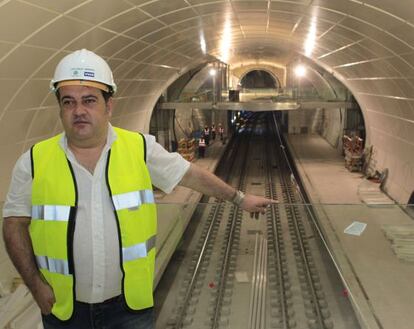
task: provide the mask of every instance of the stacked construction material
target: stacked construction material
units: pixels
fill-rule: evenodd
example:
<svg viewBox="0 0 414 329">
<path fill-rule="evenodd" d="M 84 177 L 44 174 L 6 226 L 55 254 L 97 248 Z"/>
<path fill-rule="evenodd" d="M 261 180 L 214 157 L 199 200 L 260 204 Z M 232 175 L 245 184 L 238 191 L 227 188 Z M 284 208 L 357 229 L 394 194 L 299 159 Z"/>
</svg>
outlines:
<svg viewBox="0 0 414 329">
<path fill-rule="evenodd" d="M 10 292 L 2 286 L 0 290 L 0 329 L 43 329 L 43 326 L 41 322 L 41 315 L 39 309 L 27 287 L 23 284 L 20 278 L 16 278 L 13 282 L 13 285 Z"/>
<path fill-rule="evenodd" d="M 369 206 L 375 207 L 382 206 L 392 206 L 396 203 L 387 195 L 380 189 L 380 184 L 375 181 L 364 179 L 358 186 L 357 193 L 361 200 L 362 201 Z"/>
<path fill-rule="evenodd" d="M 180 153 L 186 160 L 190 161 L 190 162 L 194 160 L 195 156 L 195 152 L 196 146 L 195 139 L 185 139 L 183 138 L 179 140 L 178 145 L 178 153 Z"/>
<path fill-rule="evenodd" d="M 399 259 L 409 262 L 414 262 L 414 224 L 408 224 L 404 225 L 384 225 L 382 229 L 384 230 L 386 236 L 392 243 L 392 248 L 395 253 Z"/>
<path fill-rule="evenodd" d="M 351 136 L 343 135 L 343 145 L 345 157 L 345 166 L 348 170 L 352 172 L 357 171 L 361 171 L 362 167 L 363 143 L 363 139 L 357 136 L 349 137 Z"/>
</svg>

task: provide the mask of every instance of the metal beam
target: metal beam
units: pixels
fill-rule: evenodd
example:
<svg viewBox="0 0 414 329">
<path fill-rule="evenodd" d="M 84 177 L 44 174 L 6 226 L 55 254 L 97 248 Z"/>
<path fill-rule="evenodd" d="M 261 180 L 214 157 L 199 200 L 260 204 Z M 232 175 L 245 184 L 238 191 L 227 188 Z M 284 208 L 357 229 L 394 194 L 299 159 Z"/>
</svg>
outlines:
<svg viewBox="0 0 414 329">
<path fill-rule="evenodd" d="M 300 102 L 290 101 L 288 102 L 219 102 L 215 104 L 211 102 L 172 102 L 162 103 L 158 105 L 158 109 L 180 109 L 189 110 L 193 109 L 210 110 L 221 110 L 244 111 L 258 112 L 265 111 L 279 111 L 292 110 L 305 109 L 307 110 L 319 108 L 328 109 L 349 108 L 353 107 L 353 102 L 315 101 L 306 101 Z"/>
</svg>

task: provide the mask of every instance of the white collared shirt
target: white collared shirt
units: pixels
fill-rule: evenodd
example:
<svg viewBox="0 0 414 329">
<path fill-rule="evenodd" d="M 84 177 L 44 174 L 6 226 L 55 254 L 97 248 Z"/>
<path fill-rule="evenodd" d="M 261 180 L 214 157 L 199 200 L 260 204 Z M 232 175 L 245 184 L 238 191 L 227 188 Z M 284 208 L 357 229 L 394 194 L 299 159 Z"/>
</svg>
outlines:
<svg viewBox="0 0 414 329">
<path fill-rule="evenodd" d="M 65 134 L 59 142 L 72 165 L 78 188 L 78 204 L 73 247 L 76 283 L 76 299 L 83 302 L 92 303 L 100 302 L 120 294 L 122 274 L 120 268 L 120 261 L 117 225 L 105 178 L 105 167 L 109 149 L 116 138 L 116 133 L 110 125 L 108 132 L 107 141 L 93 174 L 80 165 L 67 145 Z M 191 164 L 177 153 L 169 153 L 159 144 L 155 142 L 155 137 L 150 135 L 144 135 L 147 149 L 146 162 L 153 185 L 168 193 L 179 183 Z M 10 186 L 3 209 L 3 218 L 17 216 L 31 217 L 31 187 L 32 183 L 31 172 L 30 151 L 26 151 L 19 159 L 14 168 Z"/>
</svg>

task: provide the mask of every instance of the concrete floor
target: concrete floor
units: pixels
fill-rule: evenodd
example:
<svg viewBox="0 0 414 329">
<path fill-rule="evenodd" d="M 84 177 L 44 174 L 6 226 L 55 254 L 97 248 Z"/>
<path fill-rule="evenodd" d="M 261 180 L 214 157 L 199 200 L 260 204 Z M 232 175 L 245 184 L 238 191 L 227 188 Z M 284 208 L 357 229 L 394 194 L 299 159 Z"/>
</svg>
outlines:
<svg viewBox="0 0 414 329">
<path fill-rule="evenodd" d="M 392 251 L 390 241 L 385 237 L 382 227 L 387 224 L 402 225 L 413 223 L 412 218 L 398 205 L 368 205 L 364 203 L 360 191 L 368 183 L 361 173 L 351 173 L 344 167 L 344 158 L 321 137 L 316 135 L 289 135 L 287 139 L 299 172 L 318 218 L 329 249 L 348 289 L 348 293 L 361 323 L 364 328 L 407 329 L 412 328 L 414 321 L 413 303 L 414 287 L 412 281 L 414 277 L 414 263 L 406 263 L 398 259 Z M 195 163 L 213 171 L 223 150 L 220 144 L 211 147 L 209 156 Z M 188 191 L 179 188 L 171 194 L 156 199 L 162 202 L 183 202 L 188 199 Z M 345 234 L 344 229 L 354 221 L 359 221 L 367 224 L 365 231 L 359 236 Z"/>
<path fill-rule="evenodd" d="M 343 157 L 320 136 L 304 135 L 289 135 L 288 140 L 299 172 L 318 217 L 328 245 L 339 268 L 350 289 L 350 296 L 363 324 L 368 328 L 390 328 L 406 329 L 413 328 L 414 318 L 413 305 L 414 287 L 413 283 L 414 273 L 414 263 L 406 263 L 398 259 L 392 250 L 390 241 L 385 237 L 382 227 L 388 224 L 399 225 L 412 224 L 414 220 L 398 205 L 368 205 L 363 202 L 361 195 L 361 187 L 366 186 L 367 182 L 360 173 L 350 173 L 344 166 Z M 367 224 L 365 231 L 359 236 L 345 234 L 344 229 L 354 221 L 359 221 Z"/>
</svg>

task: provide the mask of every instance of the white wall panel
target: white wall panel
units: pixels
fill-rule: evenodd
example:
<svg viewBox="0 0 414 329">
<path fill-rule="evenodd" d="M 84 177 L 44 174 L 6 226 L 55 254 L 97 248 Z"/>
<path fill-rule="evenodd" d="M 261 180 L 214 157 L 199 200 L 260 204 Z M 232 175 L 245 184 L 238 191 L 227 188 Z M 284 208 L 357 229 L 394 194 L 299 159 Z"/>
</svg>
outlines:
<svg viewBox="0 0 414 329">
<path fill-rule="evenodd" d="M 316 61 L 338 77 L 349 87 L 358 100 L 364 114 L 368 136 L 367 140 L 377 148 L 379 163 L 388 165 L 393 175 L 399 171 L 398 161 L 391 161 L 387 154 L 390 150 L 396 154 L 393 158 L 403 157 L 406 168 L 411 168 L 413 162 L 405 157 L 414 153 L 404 145 L 411 145 L 413 137 L 410 127 L 414 114 L 414 26 L 414 10 L 411 1 L 369 0 L 366 5 L 359 1 L 339 0 L 320 0 L 309 6 L 309 1 L 220 1 L 198 0 L 151 1 L 137 0 L 122 1 L 38 0 L 34 2 L 16 0 L 1 2 L 0 10 L 0 144 L 7 148 L 13 144 L 13 153 L 0 159 L 1 177 L 6 180 L 10 173 L 10 165 L 25 148 L 43 136 L 48 136 L 62 129 L 56 117 L 56 102 L 47 87 L 56 64 L 67 51 L 85 47 L 95 50 L 108 59 L 119 87 L 113 121 L 121 126 L 148 129 L 152 108 L 163 89 L 188 67 L 222 56 L 222 41 L 225 28 L 230 33 L 227 42 L 230 47 L 228 63 L 235 66 L 248 61 L 258 64 L 283 64 L 304 53 L 303 45 L 309 33 L 311 22 L 315 19 L 317 32 L 314 51 L 308 59 Z M 410 181 L 410 174 L 402 174 L 390 181 Z M 201 35 L 205 40 L 207 53 L 203 54 L 200 44 Z M 387 133 L 398 134 L 398 138 L 388 138 Z M 5 187 L 0 185 L 0 195 L 4 195 Z"/>
</svg>

